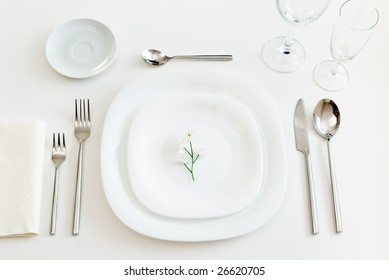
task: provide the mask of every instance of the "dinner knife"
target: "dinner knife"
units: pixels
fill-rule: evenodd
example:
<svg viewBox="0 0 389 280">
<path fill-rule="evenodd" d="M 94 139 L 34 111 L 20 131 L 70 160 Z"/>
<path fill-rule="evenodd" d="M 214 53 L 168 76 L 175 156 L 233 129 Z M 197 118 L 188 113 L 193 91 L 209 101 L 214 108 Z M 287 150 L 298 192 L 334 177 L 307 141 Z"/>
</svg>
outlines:
<svg viewBox="0 0 389 280">
<path fill-rule="evenodd" d="M 303 153 L 305 157 L 309 189 L 310 205 L 311 210 L 312 230 L 313 234 L 319 234 L 319 225 L 315 194 L 313 179 L 311 162 L 309 145 L 306 118 L 303 99 L 299 99 L 296 106 L 294 114 L 294 126 L 296 145 L 297 150 Z"/>
</svg>

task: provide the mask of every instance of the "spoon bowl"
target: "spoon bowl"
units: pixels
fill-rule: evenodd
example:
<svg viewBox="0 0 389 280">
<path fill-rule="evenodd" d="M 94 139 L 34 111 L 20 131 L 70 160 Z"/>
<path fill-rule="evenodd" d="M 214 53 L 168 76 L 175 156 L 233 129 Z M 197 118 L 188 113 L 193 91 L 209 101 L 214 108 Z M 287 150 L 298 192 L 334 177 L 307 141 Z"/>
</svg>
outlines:
<svg viewBox="0 0 389 280">
<path fill-rule="evenodd" d="M 223 61 L 231 61 L 233 57 L 231 56 L 233 55 L 184 55 L 168 56 L 164 54 L 160 51 L 155 49 L 149 49 L 142 52 L 142 59 L 147 63 L 151 65 L 158 66 L 163 65 L 171 59 L 189 59 L 202 60 Z"/>
<path fill-rule="evenodd" d="M 313 120 L 314 126 L 319 135 L 327 140 L 328 155 L 329 161 L 332 190 L 334 207 L 336 229 L 337 233 L 341 233 L 343 230 L 340 207 L 340 204 L 334 168 L 332 149 L 330 144 L 330 140 L 336 133 L 340 125 L 341 118 L 339 110 L 335 102 L 329 99 L 323 99 L 319 101 L 314 110 L 313 116 Z"/>
<path fill-rule="evenodd" d="M 148 64 L 156 66 L 165 64 L 166 62 L 172 58 L 162 53 L 161 51 L 153 49 L 149 49 L 142 52 L 142 59 Z"/>
<path fill-rule="evenodd" d="M 313 117 L 314 126 L 319 135 L 328 140 L 336 134 L 340 125 L 341 118 L 339 110 L 335 102 L 329 99 L 323 99 L 319 101 L 314 110 Z"/>
</svg>

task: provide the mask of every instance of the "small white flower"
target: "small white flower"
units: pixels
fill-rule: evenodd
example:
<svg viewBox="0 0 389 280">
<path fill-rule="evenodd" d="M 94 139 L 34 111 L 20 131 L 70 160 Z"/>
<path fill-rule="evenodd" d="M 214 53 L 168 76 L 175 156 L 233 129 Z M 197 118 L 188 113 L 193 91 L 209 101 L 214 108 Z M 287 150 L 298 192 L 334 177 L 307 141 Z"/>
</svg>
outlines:
<svg viewBox="0 0 389 280">
<path fill-rule="evenodd" d="M 184 165 L 187 170 L 191 173 L 192 180 L 195 181 L 194 173 L 194 169 L 193 168 L 198 159 L 201 155 L 204 155 L 205 149 L 199 146 L 194 146 L 193 141 L 192 143 L 194 136 L 194 132 L 186 132 L 183 136 L 183 137 L 179 145 L 178 151 L 177 160 L 179 163 Z"/>
<path fill-rule="evenodd" d="M 195 133 L 192 131 L 188 131 L 190 132 L 186 132 L 183 136 L 181 142 L 181 143 L 185 145 L 187 143 L 193 140 Z"/>
</svg>

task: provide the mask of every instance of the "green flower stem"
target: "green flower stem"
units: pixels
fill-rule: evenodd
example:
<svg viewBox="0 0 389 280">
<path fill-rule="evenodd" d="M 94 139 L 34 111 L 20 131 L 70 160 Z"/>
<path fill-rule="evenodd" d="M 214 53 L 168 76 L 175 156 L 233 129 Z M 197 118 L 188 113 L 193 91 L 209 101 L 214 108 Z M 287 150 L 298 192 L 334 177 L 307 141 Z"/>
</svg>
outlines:
<svg viewBox="0 0 389 280">
<path fill-rule="evenodd" d="M 199 153 L 194 160 L 193 163 L 195 163 L 199 157 Z"/>
<path fill-rule="evenodd" d="M 192 171 L 186 164 L 185 162 L 184 165 L 191 174 L 192 172 Z"/>
<path fill-rule="evenodd" d="M 190 153 L 186 148 L 184 148 L 185 150 L 189 155 L 190 156 L 192 157 L 191 151 Z"/>
<path fill-rule="evenodd" d="M 192 180 L 195 181 L 194 172 L 194 164 L 197 160 L 199 157 L 199 155 L 198 154 L 195 158 L 194 156 L 192 143 L 193 142 L 189 141 L 190 148 L 190 152 L 187 148 L 184 148 L 185 150 L 191 158 L 191 167 L 189 168 L 185 162 L 184 165 L 191 174 Z"/>
</svg>

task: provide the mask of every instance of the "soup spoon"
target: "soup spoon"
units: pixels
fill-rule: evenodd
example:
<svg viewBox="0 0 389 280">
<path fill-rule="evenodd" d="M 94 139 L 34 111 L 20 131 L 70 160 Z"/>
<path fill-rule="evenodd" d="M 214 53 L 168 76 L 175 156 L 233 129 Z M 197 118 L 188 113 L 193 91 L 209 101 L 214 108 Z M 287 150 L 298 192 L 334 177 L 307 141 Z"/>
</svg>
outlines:
<svg viewBox="0 0 389 280">
<path fill-rule="evenodd" d="M 335 102 L 329 99 L 323 99 L 319 101 L 314 110 L 313 116 L 313 120 L 314 126 L 319 135 L 327 140 L 327 144 L 329 161 L 331 181 L 333 197 L 334 207 L 335 216 L 336 228 L 337 233 L 341 233 L 343 230 L 340 207 L 339 197 L 334 168 L 332 149 L 330 144 L 330 140 L 336 133 L 340 125 L 341 117 L 339 110 Z"/>
<path fill-rule="evenodd" d="M 230 61 L 234 58 L 233 57 L 232 55 L 184 55 L 168 56 L 162 53 L 161 51 L 153 49 L 149 49 L 142 52 L 142 57 L 145 62 L 152 65 L 157 66 L 165 64 L 167 62 L 171 59 L 183 59 L 202 60 L 223 61 Z"/>
</svg>

